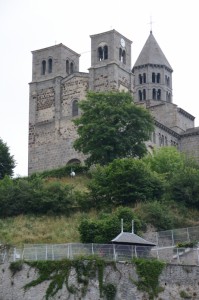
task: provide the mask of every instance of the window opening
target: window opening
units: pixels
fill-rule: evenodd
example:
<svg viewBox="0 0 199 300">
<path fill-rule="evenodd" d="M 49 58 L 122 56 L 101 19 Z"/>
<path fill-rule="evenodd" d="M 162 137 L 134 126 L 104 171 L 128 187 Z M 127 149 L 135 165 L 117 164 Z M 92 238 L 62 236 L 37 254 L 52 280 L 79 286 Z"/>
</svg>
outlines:
<svg viewBox="0 0 199 300">
<path fill-rule="evenodd" d="M 74 65 L 72 61 L 70 64 L 70 73 L 72 74 L 74 71 Z"/>
<path fill-rule="evenodd" d="M 155 83 L 155 73 L 152 73 L 152 82 Z"/>
<path fill-rule="evenodd" d="M 143 75 L 139 74 L 139 84 L 142 84 L 142 76 Z"/>
<path fill-rule="evenodd" d="M 52 73 L 52 60 L 51 57 L 48 61 L 48 73 Z"/>
<path fill-rule="evenodd" d="M 70 61 L 66 60 L 66 73 L 69 74 L 69 62 Z"/>
<path fill-rule="evenodd" d="M 161 91 L 162 90 L 158 89 L 157 94 L 157 100 L 161 100 Z"/>
<path fill-rule="evenodd" d="M 144 73 L 143 76 L 143 83 L 146 83 L 146 73 Z"/>
<path fill-rule="evenodd" d="M 143 100 L 146 100 L 146 91 L 147 90 L 143 89 Z"/>
<path fill-rule="evenodd" d="M 45 75 L 46 71 L 46 61 L 44 59 L 42 62 L 42 75 Z"/>
<path fill-rule="evenodd" d="M 142 101 L 142 93 L 140 89 L 139 92 L 139 101 Z"/>
<path fill-rule="evenodd" d="M 152 99 L 155 100 L 156 100 L 156 89 L 153 89 L 152 94 Z"/>
<path fill-rule="evenodd" d="M 74 100 L 72 104 L 72 116 L 77 116 L 78 114 L 78 101 L 76 100 Z"/>
</svg>

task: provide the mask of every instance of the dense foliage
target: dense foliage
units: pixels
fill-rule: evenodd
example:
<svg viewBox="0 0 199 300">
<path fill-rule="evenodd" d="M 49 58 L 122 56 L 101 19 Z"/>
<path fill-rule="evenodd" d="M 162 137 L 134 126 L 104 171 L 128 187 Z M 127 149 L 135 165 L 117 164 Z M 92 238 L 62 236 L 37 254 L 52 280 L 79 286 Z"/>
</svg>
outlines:
<svg viewBox="0 0 199 300">
<path fill-rule="evenodd" d="M 39 177 L 35 177 L 33 180 L 17 179 L 13 180 L 6 176 L 4 179 L 0 181 L 0 216 L 4 217 L 22 214 L 44 214 L 49 213 L 58 214 L 63 213 L 67 214 L 72 207 L 72 186 L 66 185 L 60 182 L 46 182 Z"/>
<path fill-rule="evenodd" d="M 14 171 L 14 169 L 16 165 L 16 163 L 13 156 L 10 153 L 9 148 L 6 143 L 5 144 L 1 138 L 0 139 L 0 179 L 4 178 L 6 176 L 4 175 L 12 176 Z"/>
<path fill-rule="evenodd" d="M 92 178 L 89 184 L 89 188 L 91 192 L 91 196 L 96 207 L 101 207 L 117 205 L 121 205 L 135 204 L 136 202 L 154 199 L 160 199 L 163 193 L 164 189 L 164 182 L 158 174 L 150 170 L 150 169 L 145 163 L 140 160 L 131 158 L 126 158 L 124 159 L 117 159 L 108 165 L 103 167 L 99 166 L 98 165 L 92 174 Z"/>
<path fill-rule="evenodd" d="M 83 218 L 79 226 L 80 238 L 83 243 L 108 243 L 114 238 L 121 232 L 121 219 L 123 219 L 124 225 L 124 231 L 131 232 L 132 228 L 132 220 L 134 220 L 134 227 L 136 232 L 142 228 L 142 223 L 130 208 L 119 207 L 116 211 L 109 214 L 100 214 L 98 219 L 92 220 L 93 219 L 88 220 L 87 218 Z"/>
<path fill-rule="evenodd" d="M 104 165 L 112 161 L 117 158 L 132 157 L 142 157 L 146 152 L 146 148 L 144 141 L 148 140 L 153 129 L 153 119 L 147 110 L 134 104 L 130 93 L 120 92 L 97 92 L 99 93 L 89 92 L 86 99 L 80 102 L 79 106 L 83 113 L 80 117 L 74 120 L 75 125 L 77 125 L 77 130 L 79 137 L 74 144 L 75 149 L 89 156 L 86 161 L 88 165 L 99 163 L 99 164 Z"/>
</svg>

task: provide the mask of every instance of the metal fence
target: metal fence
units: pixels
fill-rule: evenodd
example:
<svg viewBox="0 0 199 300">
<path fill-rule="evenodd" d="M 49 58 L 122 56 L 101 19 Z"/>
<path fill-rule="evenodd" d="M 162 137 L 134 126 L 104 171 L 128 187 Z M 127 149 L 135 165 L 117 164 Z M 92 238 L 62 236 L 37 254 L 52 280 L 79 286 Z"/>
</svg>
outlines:
<svg viewBox="0 0 199 300">
<path fill-rule="evenodd" d="M 152 233 L 149 237 L 148 239 L 146 236 L 146 239 L 154 243 L 159 247 L 165 247 L 174 246 L 178 244 L 179 243 L 187 242 L 191 242 L 195 241 L 199 242 L 199 227 L 197 226 L 195 227 L 183 228 L 171 230 L 161 231 Z"/>
<path fill-rule="evenodd" d="M 131 261 L 135 257 L 139 257 L 151 259 L 154 258 L 173 264 L 194 265 L 199 265 L 199 248 L 194 248 L 158 247 L 134 246 L 124 245 L 102 244 L 72 244 L 51 244 L 25 245 L 20 248 L 13 248 L 3 252 L 0 257 L 1 263 L 14 261 L 21 260 L 33 261 L 42 260 L 50 260 L 73 259 L 79 257 L 94 256 L 98 256 L 108 261 Z"/>
</svg>

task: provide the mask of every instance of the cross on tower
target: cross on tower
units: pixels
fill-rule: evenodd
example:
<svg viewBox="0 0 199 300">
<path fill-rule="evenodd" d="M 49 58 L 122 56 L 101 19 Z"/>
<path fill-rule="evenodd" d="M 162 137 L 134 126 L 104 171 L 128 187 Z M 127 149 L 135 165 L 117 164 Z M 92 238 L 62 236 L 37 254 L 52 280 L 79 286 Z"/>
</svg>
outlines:
<svg viewBox="0 0 199 300">
<path fill-rule="evenodd" d="M 150 33 L 152 33 L 152 25 L 154 22 L 152 20 L 152 16 L 150 16 L 150 22 L 147 24 L 150 24 Z"/>
</svg>

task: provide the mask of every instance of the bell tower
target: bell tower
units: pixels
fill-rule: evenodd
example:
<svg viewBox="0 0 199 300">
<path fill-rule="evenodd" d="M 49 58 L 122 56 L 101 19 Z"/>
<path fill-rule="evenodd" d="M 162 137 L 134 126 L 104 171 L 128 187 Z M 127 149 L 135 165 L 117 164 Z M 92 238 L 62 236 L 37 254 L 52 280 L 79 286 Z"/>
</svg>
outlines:
<svg viewBox="0 0 199 300">
<path fill-rule="evenodd" d="M 152 31 L 150 31 L 150 34 L 132 70 L 135 76 L 134 87 L 134 98 L 135 102 L 141 102 L 150 100 L 159 101 L 163 101 L 167 102 L 172 103 L 172 74 L 173 70 L 165 56 L 154 37 Z"/>
<path fill-rule="evenodd" d="M 115 30 L 110 31 L 90 36 L 91 38 L 91 66 L 89 70 L 90 77 L 89 84 L 89 89 L 95 91 L 113 91 L 124 90 L 133 93 L 133 75 L 131 71 L 131 46 L 132 42 L 128 39 Z"/>
</svg>

